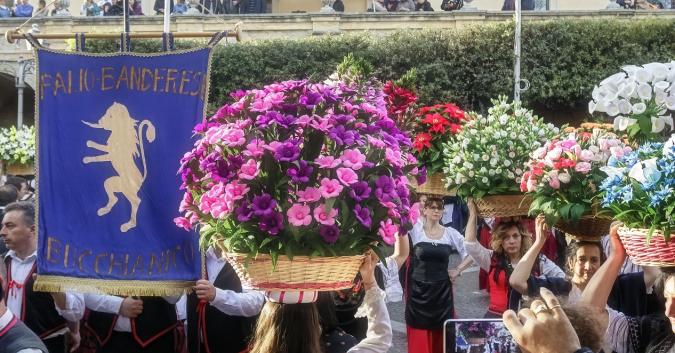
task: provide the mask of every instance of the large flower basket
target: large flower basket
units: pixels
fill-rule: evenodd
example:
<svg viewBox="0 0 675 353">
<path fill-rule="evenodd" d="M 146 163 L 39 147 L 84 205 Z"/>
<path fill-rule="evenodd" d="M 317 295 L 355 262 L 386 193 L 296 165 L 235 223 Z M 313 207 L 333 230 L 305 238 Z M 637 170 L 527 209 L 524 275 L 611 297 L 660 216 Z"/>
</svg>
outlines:
<svg viewBox="0 0 675 353">
<path fill-rule="evenodd" d="M 352 287 L 354 279 L 364 258 L 365 255 L 329 257 L 320 257 L 294 256 L 292 260 L 282 254 L 278 257 L 275 268 L 270 255 L 260 254 L 254 258 L 248 258 L 246 254 L 232 253 L 226 253 L 225 257 L 235 270 L 242 282 L 254 289 L 269 291 L 333 291 Z"/>
<path fill-rule="evenodd" d="M 35 173 L 35 168 L 33 164 L 6 164 L 4 165 L 5 171 L 5 173 L 11 175 L 34 175 Z"/>
<path fill-rule="evenodd" d="M 411 183 L 413 187 L 418 194 L 424 194 L 446 196 L 455 196 L 457 193 L 453 190 L 448 190 L 445 183 L 444 176 L 442 173 L 432 173 L 427 176 L 427 180 L 423 184 L 419 185 L 415 182 L 414 177 Z"/>
<path fill-rule="evenodd" d="M 620 227 L 618 233 L 626 251 L 632 262 L 638 265 L 645 266 L 675 267 L 675 245 L 672 240 L 666 243 L 662 233 L 658 231 L 654 231 L 650 240 L 647 242 L 648 229 L 635 229 L 624 227 Z M 674 237 L 671 233 L 671 239 Z"/>
<path fill-rule="evenodd" d="M 576 222 L 571 220 L 567 221 L 559 221 L 555 226 L 555 227 L 571 236 L 577 240 L 594 241 L 599 241 L 601 237 L 609 233 L 609 229 L 613 220 L 611 218 L 594 215 L 587 215 L 582 217 Z"/>
<path fill-rule="evenodd" d="M 474 200 L 480 215 L 485 218 L 498 217 L 511 217 L 524 216 L 528 215 L 529 210 L 532 199 L 529 195 L 518 194 L 520 195 L 501 195 L 487 196 Z"/>
</svg>

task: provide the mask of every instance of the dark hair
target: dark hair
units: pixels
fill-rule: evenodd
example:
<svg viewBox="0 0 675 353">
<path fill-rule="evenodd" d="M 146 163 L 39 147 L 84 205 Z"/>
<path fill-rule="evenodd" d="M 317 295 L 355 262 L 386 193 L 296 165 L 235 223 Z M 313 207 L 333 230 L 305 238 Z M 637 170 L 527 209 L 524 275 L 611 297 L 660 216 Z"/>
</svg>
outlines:
<svg viewBox="0 0 675 353">
<path fill-rule="evenodd" d="M 21 190 L 22 189 L 22 185 L 24 184 L 28 185 L 27 180 L 21 177 L 15 176 L 7 176 L 5 183 L 7 185 L 13 185 L 17 190 Z"/>
<path fill-rule="evenodd" d="M 18 200 L 18 190 L 15 186 L 10 184 L 5 184 L 7 185 L 0 186 L 0 207 L 5 206 Z"/>
<path fill-rule="evenodd" d="M 570 277 L 574 275 L 574 268 L 569 264 L 576 261 L 577 251 L 581 248 L 585 246 L 596 246 L 600 253 L 600 264 L 604 263 L 606 259 L 606 255 L 603 248 L 602 244 L 600 242 L 592 241 L 572 241 L 568 246 L 566 250 L 567 254 L 565 267 L 567 273 Z"/>
<path fill-rule="evenodd" d="M 339 324 L 337 318 L 335 311 L 335 305 L 333 297 L 333 292 L 319 292 L 317 300 L 315 304 L 317 308 L 320 322 L 323 332 L 329 332 L 337 328 Z"/>
<path fill-rule="evenodd" d="M 442 209 L 444 205 L 443 199 L 440 197 L 432 195 L 428 195 L 427 198 L 424 203 L 424 207 L 439 207 Z"/>
<path fill-rule="evenodd" d="M 6 206 L 4 212 L 6 214 L 13 211 L 18 211 L 22 212 L 23 220 L 26 225 L 31 226 L 35 224 L 35 208 L 32 202 L 21 201 L 23 202 L 15 202 L 10 204 Z"/>
<path fill-rule="evenodd" d="M 597 316 L 593 314 L 594 310 L 590 307 L 579 304 L 575 304 L 570 306 L 566 305 L 562 307 L 577 335 L 579 339 L 581 346 L 589 348 L 594 352 L 598 352 L 602 349 L 603 333 L 599 331 L 600 324 L 596 318 Z"/>
</svg>

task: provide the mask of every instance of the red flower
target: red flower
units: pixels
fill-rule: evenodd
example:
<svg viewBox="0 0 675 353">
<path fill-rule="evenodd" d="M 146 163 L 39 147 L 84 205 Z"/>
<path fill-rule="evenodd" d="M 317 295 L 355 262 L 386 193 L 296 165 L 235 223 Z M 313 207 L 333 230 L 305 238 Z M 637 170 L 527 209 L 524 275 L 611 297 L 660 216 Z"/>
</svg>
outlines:
<svg viewBox="0 0 675 353">
<path fill-rule="evenodd" d="M 417 96 L 411 91 L 405 88 L 397 86 L 391 81 L 389 81 L 384 86 L 383 90 L 386 95 L 387 107 L 388 113 L 391 115 L 398 115 L 403 113 L 407 110 L 409 106 L 417 101 Z"/>
<path fill-rule="evenodd" d="M 444 105 L 444 112 L 448 114 L 451 117 L 458 120 L 462 120 L 464 119 L 465 115 L 464 111 L 462 110 L 457 106 L 449 103 Z"/>
<path fill-rule="evenodd" d="M 419 152 L 426 148 L 430 148 L 431 146 L 431 142 L 430 144 L 432 137 L 433 136 L 427 133 L 420 133 L 415 136 L 415 139 L 413 143 L 413 147 Z"/>
<path fill-rule="evenodd" d="M 437 113 L 432 114 L 428 114 L 424 116 L 426 117 L 421 121 L 427 125 L 431 125 L 430 132 L 434 132 L 445 133 L 445 126 L 449 126 L 450 122 L 445 118 L 441 115 Z"/>
</svg>

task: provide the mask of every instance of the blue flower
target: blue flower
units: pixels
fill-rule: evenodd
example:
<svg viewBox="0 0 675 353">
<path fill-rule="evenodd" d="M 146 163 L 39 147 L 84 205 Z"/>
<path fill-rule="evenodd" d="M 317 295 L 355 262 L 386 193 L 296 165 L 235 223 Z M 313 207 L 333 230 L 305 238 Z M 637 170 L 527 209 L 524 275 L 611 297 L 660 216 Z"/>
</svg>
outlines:
<svg viewBox="0 0 675 353">
<path fill-rule="evenodd" d="M 645 144 L 641 145 L 638 149 L 638 153 L 642 155 L 650 155 L 657 151 L 662 149 L 663 145 L 662 143 L 658 143 L 646 142 Z"/>
<path fill-rule="evenodd" d="M 617 165 L 619 161 L 612 155 L 608 160 L 607 162 L 607 166 L 612 167 L 617 167 Z"/>
<path fill-rule="evenodd" d="M 626 167 L 630 169 L 631 167 L 637 163 L 639 159 L 638 156 L 637 152 L 633 151 L 627 153 L 621 158 L 621 162 L 625 164 Z"/>
<path fill-rule="evenodd" d="M 627 185 L 620 189 L 621 195 L 622 198 L 624 203 L 628 203 L 633 200 L 633 190 L 631 185 Z"/>
<path fill-rule="evenodd" d="M 650 204 L 652 207 L 656 207 L 662 203 L 664 201 L 672 194 L 673 190 L 673 189 L 667 186 L 662 186 L 661 189 L 651 194 L 651 197 Z"/>
<path fill-rule="evenodd" d="M 602 190 L 606 190 L 608 191 L 619 185 L 622 181 L 622 178 L 618 176 L 610 176 L 603 181 L 600 186 Z"/>
</svg>

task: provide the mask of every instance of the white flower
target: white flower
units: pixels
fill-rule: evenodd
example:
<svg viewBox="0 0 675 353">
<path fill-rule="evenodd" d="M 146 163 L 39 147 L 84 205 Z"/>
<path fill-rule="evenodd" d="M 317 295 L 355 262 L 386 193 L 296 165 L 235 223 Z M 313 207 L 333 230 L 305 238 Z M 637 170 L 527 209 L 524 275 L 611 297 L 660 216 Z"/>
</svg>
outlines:
<svg viewBox="0 0 675 353">
<path fill-rule="evenodd" d="M 488 161 L 490 158 L 490 156 L 486 154 L 485 153 L 482 157 L 483 162 L 484 161 Z"/>
<path fill-rule="evenodd" d="M 508 116 L 505 114 L 504 114 L 499 117 L 499 121 L 501 125 L 505 125 L 508 121 Z"/>
<path fill-rule="evenodd" d="M 635 82 L 631 81 L 623 86 L 619 91 L 619 95 L 624 98 L 630 98 L 635 94 L 637 86 Z"/>
<path fill-rule="evenodd" d="M 515 178 L 515 176 L 513 172 L 509 171 L 507 174 L 508 178 L 512 178 L 511 179 Z"/>
<path fill-rule="evenodd" d="M 614 116 L 618 115 L 620 112 L 618 105 L 613 102 L 607 105 L 607 109 L 606 111 L 608 115 L 613 117 Z"/>
<path fill-rule="evenodd" d="M 565 183 L 565 184 L 570 182 L 571 180 L 571 175 L 566 172 L 558 174 L 558 179 L 561 181 L 559 182 Z"/>
<path fill-rule="evenodd" d="M 516 168 L 515 171 L 516 175 L 521 175 L 523 172 L 521 168 Z"/>
<path fill-rule="evenodd" d="M 490 165 L 494 167 L 495 166 L 497 165 L 498 161 L 498 160 L 493 158 L 493 159 L 490 160 Z"/>
<path fill-rule="evenodd" d="M 644 68 L 650 71 L 651 72 L 653 81 L 657 81 L 666 79 L 669 70 L 668 69 L 666 65 L 662 63 L 654 62 L 655 63 L 651 63 L 643 65 Z"/>
<path fill-rule="evenodd" d="M 249 235 L 247 238 L 250 240 L 252 240 L 256 238 L 252 235 Z"/>
<path fill-rule="evenodd" d="M 615 86 L 626 78 L 626 74 L 622 72 L 619 72 L 604 79 L 599 85 L 604 86 L 608 84 L 615 85 Z"/>
<path fill-rule="evenodd" d="M 641 102 L 634 104 L 632 108 L 633 110 L 633 114 L 641 114 L 645 112 L 646 110 L 646 104 Z"/>
<path fill-rule="evenodd" d="M 663 153 L 664 155 L 669 154 L 672 148 L 675 143 L 675 134 L 672 134 L 670 138 L 664 145 L 663 149 Z"/>
<path fill-rule="evenodd" d="M 658 81 L 653 84 L 655 93 L 656 92 L 665 92 L 665 90 L 669 88 L 670 84 L 669 82 L 665 81 Z"/>
<path fill-rule="evenodd" d="M 473 170 L 470 170 L 468 174 L 469 177 L 474 177 L 475 174 Z"/>
<path fill-rule="evenodd" d="M 652 86 L 647 83 L 640 83 L 637 88 L 637 93 L 639 98 L 644 100 L 648 100 L 651 99 L 652 95 Z"/>
<path fill-rule="evenodd" d="M 642 83 L 646 82 L 650 82 L 653 78 L 652 72 L 648 69 L 640 68 L 635 73 L 635 80 Z"/>
<path fill-rule="evenodd" d="M 511 153 L 510 151 L 508 155 L 509 157 L 510 158 L 515 158 L 516 155 L 515 152 L 511 151 Z"/>
<path fill-rule="evenodd" d="M 480 180 L 485 184 L 487 184 L 489 180 L 487 177 L 484 177 Z"/>
<path fill-rule="evenodd" d="M 491 169 L 488 171 L 489 176 L 494 176 L 495 174 L 495 170 Z"/>
<path fill-rule="evenodd" d="M 651 121 L 652 125 L 651 129 L 652 133 L 658 133 L 662 131 L 665 127 L 665 122 L 659 117 L 651 117 Z"/>
<path fill-rule="evenodd" d="M 663 92 L 660 91 L 655 93 L 655 100 L 656 104 L 661 105 L 665 105 L 665 102 L 667 98 L 667 94 L 664 92 Z"/>
<path fill-rule="evenodd" d="M 508 167 L 513 163 L 509 160 L 505 160 L 504 159 L 503 164 L 505 167 Z"/>
<path fill-rule="evenodd" d="M 617 116 L 614 120 L 614 130 L 620 131 L 624 131 L 630 126 L 636 123 L 637 123 L 637 119 L 630 118 L 621 116 Z"/>
<path fill-rule="evenodd" d="M 667 97 L 664 102 L 667 108 L 671 110 L 675 110 L 675 92 L 671 92 L 670 96 Z"/>
<path fill-rule="evenodd" d="M 618 105 L 619 112 L 622 114 L 630 114 L 632 110 L 632 106 L 629 101 L 625 99 L 620 99 L 622 100 L 619 100 L 617 105 Z"/>
<path fill-rule="evenodd" d="M 666 116 L 660 116 L 659 118 L 663 120 L 665 124 L 669 125 L 671 131 L 675 128 L 673 120 L 673 117 L 670 115 Z"/>
</svg>

